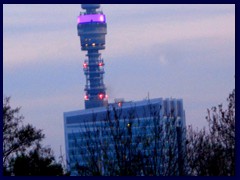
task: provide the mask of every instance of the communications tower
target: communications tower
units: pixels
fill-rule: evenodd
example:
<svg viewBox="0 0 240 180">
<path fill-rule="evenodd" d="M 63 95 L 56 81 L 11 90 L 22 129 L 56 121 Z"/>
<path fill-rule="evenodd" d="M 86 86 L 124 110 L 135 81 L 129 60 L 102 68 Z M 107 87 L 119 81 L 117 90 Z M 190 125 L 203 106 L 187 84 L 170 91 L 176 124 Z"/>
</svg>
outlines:
<svg viewBox="0 0 240 180">
<path fill-rule="evenodd" d="M 106 92 L 106 88 L 103 81 L 104 69 L 104 62 L 99 51 L 105 49 L 105 38 L 107 31 L 106 16 L 101 12 L 96 9 L 100 9 L 100 4 L 81 4 L 82 9 L 86 10 L 85 12 L 81 12 L 78 18 L 78 34 L 80 37 L 81 51 L 87 51 L 86 55 L 87 59 L 84 61 L 83 66 L 84 73 L 86 77 L 85 96 L 85 109 L 93 108 L 98 107 L 107 106 L 108 102 L 108 98 Z"/>
</svg>

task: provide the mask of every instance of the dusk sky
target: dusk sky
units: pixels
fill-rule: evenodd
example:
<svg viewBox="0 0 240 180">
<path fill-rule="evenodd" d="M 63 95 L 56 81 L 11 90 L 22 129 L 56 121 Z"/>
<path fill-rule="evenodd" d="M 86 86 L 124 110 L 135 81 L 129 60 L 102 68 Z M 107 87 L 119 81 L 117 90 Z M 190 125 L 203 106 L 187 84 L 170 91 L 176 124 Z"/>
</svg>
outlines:
<svg viewBox="0 0 240 180">
<path fill-rule="evenodd" d="M 228 95 L 235 87 L 235 5 L 224 4 L 220 5 L 180 5 L 154 4 L 150 5 L 144 4 L 126 4 L 103 4 L 101 8 L 107 17 L 108 29 L 106 50 L 102 51 L 102 56 L 105 61 L 105 82 L 110 103 L 116 98 L 123 98 L 128 101 L 133 101 L 146 99 L 149 92 L 150 98 L 179 98 L 183 99 L 187 125 L 201 128 L 206 125 L 206 109 L 225 102 Z M 22 5 L 3 4 L 3 92 L 5 96 L 11 96 L 11 103 L 13 107 L 22 106 L 21 112 L 25 117 L 24 123 L 30 123 L 42 130 L 46 137 L 44 144 L 52 147 L 58 157 L 61 145 L 65 151 L 63 120 L 63 112 L 84 109 L 84 88 L 86 80 L 82 68 L 82 64 L 85 58 L 85 52 L 80 51 L 80 42 L 77 32 L 77 17 L 82 10 L 80 4 L 43 4 L 39 5 L 21 4 Z"/>
</svg>

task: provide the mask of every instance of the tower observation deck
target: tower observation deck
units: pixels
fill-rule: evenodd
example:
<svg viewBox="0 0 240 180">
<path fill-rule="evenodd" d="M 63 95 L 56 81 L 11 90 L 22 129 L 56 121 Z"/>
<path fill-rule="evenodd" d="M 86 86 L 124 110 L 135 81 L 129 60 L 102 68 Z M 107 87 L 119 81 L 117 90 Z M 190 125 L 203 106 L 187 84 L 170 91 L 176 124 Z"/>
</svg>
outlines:
<svg viewBox="0 0 240 180">
<path fill-rule="evenodd" d="M 78 18 L 78 36 L 80 36 L 81 51 L 87 51 L 86 57 L 87 57 L 83 64 L 83 69 L 86 77 L 85 98 L 84 96 L 85 102 L 85 109 L 106 106 L 108 103 L 108 98 L 106 94 L 106 88 L 103 81 L 104 69 L 104 61 L 101 57 L 100 50 L 105 50 L 105 36 L 107 32 L 106 16 L 101 12 L 96 9 L 100 9 L 100 4 L 82 4 L 81 7 L 87 11 L 81 12 Z"/>
</svg>

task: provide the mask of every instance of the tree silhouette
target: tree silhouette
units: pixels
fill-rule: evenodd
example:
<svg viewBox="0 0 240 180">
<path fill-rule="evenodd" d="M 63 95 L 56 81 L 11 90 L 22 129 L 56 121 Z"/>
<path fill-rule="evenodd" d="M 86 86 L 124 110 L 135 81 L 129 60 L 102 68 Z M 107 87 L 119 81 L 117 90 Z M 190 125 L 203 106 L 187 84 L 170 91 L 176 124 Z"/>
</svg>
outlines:
<svg viewBox="0 0 240 180">
<path fill-rule="evenodd" d="M 45 148 L 41 146 L 40 142 L 45 136 L 42 131 L 37 129 L 30 124 L 24 125 L 23 122 L 24 117 L 21 115 L 19 115 L 20 109 L 19 107 L 15 108 L 15 109 L 11 107 L 10 102 L 10 97 L 4 97 L 3 106 L 3 175 L 16 175 L 14 176 L 22 175 L 62 175 L 62 168 L 61 164 L 56 163 L 54 157 L 50 148 Z"/>
<path fill-rule="evenodd" d="M 63 174 L 63 170 L 61 164 L 58 164 L 55 160 L 53 153 L 52 155 L 52 150 L 49 148 L 43 148 L 39 143 L 36 147 L 27 154 L 21 153 L 23 154 L 19 155 L 14 159 L 13 160 L 12 164 L 13 170 L 13 174 L 16 176 L 62 176 Z"/>
<path fill-rule="evenodd" d="M 227 109 L 223 111 L 223 106 L 221 105 L 212 108 L 207 110 L 207 114 L 206 119 L 208 122 L 208 129 L 204 128 L 199 131 L 194 130 L 191 125 L 188 129 L 187 142 L 187 159 L 188 165 L 187 170 L 190 175 L 205 176 L 231 176 L 235 175 L 235 91 L 234 89 L 227 99 L 228 105 Z"/>
</svg>

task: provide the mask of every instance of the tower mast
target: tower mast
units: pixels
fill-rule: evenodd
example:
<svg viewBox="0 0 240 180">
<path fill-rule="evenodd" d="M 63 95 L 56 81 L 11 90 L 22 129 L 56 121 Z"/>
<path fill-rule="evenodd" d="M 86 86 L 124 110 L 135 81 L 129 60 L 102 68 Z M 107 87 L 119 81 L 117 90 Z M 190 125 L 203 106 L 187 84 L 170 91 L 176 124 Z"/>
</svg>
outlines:
<svg viewBox="0 0 240 180">
<path fill-rule="evenodd" d="M 106 88 L 103 81 L 104 69 L 104 61 L 101 57 L 100 50 L 105 50 L 105 38 L 107 31 L 106 16 L 101 12 L 96 9 L 100 9 L 100 4 L 82 4 L 81 7 L 87 12 L 81 12 L 78 18 L 78 36 L 80 36 L 81 51 L 87 51 L 86 55 L 87 59 L 84 61 L 83 66 L 84 73 L 86 77 L 85 96 L 85 107 L 86 109 L 98 107 L 107 106 L 108 102 L 108 98 L 106 94 Z"/>
</svg>

